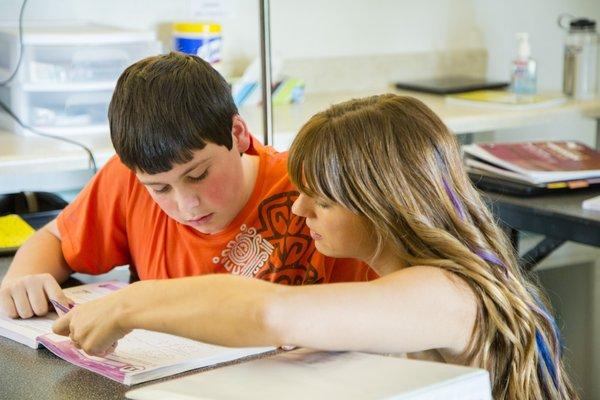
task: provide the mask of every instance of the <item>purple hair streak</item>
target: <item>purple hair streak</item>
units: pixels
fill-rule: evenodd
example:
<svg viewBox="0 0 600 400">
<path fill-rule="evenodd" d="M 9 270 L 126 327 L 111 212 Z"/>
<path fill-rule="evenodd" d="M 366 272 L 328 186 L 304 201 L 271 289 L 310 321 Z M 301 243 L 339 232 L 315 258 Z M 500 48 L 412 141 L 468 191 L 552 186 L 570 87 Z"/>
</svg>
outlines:
<svg viewBox="0 0 600 400">
<path fill-rule="evenodd" d="M 548 344 L 544 339 L 539 329 L 536 329 L 535 338 L 539 356 L 538 367 L 541 376 L 542 362 L 551 377 L 554 387 L 558 389 L 558 376 L 557 367 L 560 357 L 560 353 L 553 355 Z M 535 304 L 529 304 L 529 307 L 535 312 L 542 316 L 550 324 L 555 341 L 562 346 L 560 332 L 555 320 L 551 315 L 537 294 L 530 291 L 530 295 L 533 297 Z M 444 177 L 442 177 L 445 190 L 460 218 L 464 220 L 466 217 L 466 213 L 458 197 L 455 192 Z M 507 277 L 508 271 L 503 261 L 494 253 L 480 248 L 470 249 L 485 261 L 503 268 Z M 544 386 L 547 383 L 543 382 Z"/>
</svg>

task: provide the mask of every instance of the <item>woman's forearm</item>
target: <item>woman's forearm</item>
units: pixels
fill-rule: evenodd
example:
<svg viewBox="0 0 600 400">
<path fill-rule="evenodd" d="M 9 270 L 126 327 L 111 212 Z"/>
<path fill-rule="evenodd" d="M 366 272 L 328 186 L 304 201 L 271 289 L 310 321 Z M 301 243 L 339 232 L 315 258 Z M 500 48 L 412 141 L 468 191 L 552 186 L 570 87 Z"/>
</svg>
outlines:
<svg viewBox="0 0 600 400">
<path fill-rule="evenodd" d="M 281 338 L 274 322 L 270 315 L 270 306 L 277 302 L 276 297 L 288 287 L 253 279 L 228 275 L 212 275 L 199 277 L 168 280 L 144 281 L 133 284 L 123 294 L 123 300 L 118 318 L 123 330 L 142 329 L 164 332 L 205 342 L 229 346 L 249 346 L 280 345 Z"/>
</svg>

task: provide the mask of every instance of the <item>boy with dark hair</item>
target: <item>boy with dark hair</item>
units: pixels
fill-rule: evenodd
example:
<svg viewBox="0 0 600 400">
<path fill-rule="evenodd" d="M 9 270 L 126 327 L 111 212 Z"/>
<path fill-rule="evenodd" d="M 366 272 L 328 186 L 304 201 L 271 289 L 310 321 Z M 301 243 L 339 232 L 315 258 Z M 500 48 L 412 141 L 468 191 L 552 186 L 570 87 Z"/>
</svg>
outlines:
<svg viewBox="0 0 600 400">
<path fill-rule="evenodd" d="M 289 180 L 286 169 L 287 155 L 261 145 L 250 134 L 233 101 L 228 84 L 212 67 L 197 57 L 175 53 L 143 59 L 127 68 L 118 80 L 109 109 L 111 137 L 116 153 L 71 204 L 53 221 L 37 232 L 19 249 L 0 287 L 0 309 L 9 316 L 26 318 L 48 313 L 48 299 L 69 303 L 58 285 L 74 272 L 102 274 L 119 265 L 129 264 L 140 279 L 172 278 L 217 273 L 228 273 L 294 285 L 330 282 L 365 280 L 374 275 L 365 265 L 352 260 L 333 260 L 316 252 L 309 230 L 302 219 L 291 214 L 291 206 L 298 194 Z"/>
</svg>

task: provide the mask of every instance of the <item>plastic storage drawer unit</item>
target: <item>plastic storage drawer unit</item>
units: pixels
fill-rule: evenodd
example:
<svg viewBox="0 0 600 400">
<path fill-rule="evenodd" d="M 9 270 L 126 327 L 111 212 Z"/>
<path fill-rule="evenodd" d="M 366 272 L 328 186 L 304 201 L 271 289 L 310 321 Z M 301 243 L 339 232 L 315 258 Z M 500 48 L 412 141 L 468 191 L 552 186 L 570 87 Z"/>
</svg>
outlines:
<svg viewBox="0 0 600 400">
<path fill-rule="evenodd" d="M 23 56 L 21 66 L 14 80 L 0 91 L 0 96 L 24 123 L 43 132 L 64 136 L 79 134 L 108 132 L 107 109 L 116 81 L 125 68 L 138 60 L 161 52 L 161 46 L 152 31 L 136 31 L 96 25 L 76 25 L 64 27 L 26 27 L 23 37 Z M 19 56 L 18 33 L 16 29 L 0 29 L 0 77 L 6 77 L 14 68 Z M 3 114 L 2 126 L 18 133 L 28 133 Z"/>
</svg>

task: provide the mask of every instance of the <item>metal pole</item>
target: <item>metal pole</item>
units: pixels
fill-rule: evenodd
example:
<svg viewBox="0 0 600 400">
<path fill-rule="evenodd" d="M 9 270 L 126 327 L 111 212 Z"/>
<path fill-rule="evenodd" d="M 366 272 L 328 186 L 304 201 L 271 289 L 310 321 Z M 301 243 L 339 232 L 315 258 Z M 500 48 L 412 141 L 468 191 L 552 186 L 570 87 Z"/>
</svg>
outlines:
<svg viewBox="0 0 600 400">
<path fill-rule="evenodd" d="M 271 67 L 271 54 L 270 31 L 270 0 L 259 0 L 260 16 L 260 45 L 262 94 L 263 116 L 264 145 L 274 145 L 273 128 L 272 105 L 272 99 L 271 88 L 272 84 Z"/>
<path fill-rule="evenodd" d="M 596 150 L 600 150 L 600 118 L 597 118 L 596 121 L 596 143 L 595 141 Z"/>
</svg>

